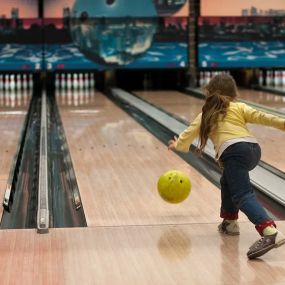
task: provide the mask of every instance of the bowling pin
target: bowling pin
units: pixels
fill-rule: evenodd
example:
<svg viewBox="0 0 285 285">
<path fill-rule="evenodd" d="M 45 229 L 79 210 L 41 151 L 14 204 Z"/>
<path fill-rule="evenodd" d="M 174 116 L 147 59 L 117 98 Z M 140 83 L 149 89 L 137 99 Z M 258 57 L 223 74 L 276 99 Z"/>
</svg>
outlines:
<svg viewBox="0 0 285 285">
<path fill-rule="evenodd" d="M 273 70 L 274 82 L 274 86 L 276 86 L 276 88 L 279 84 L 279 71 L 275 70 L 274 72 Z"/>
<path fill-rule="evenodd" d="M 15 90 L 16 87 L 15 76 L 16 75 L 12 74 L 10 76 L 10 90 L 13 90 L 11 91 Z"/>
<path fill-rule="evenodd" d="M 67 75 L 67 88 L 68 90 L 72 89 L 72 80 L 71 75 L 69 72 Z"/>
<path fill-rule="evenodd" d="M 56 73 L 55 76 L 55 87 L 57 91 L 60 87 L 60 78 L 58 73 Z"/>
<path fill-rule="evenodd" d="M 205 74 L 205 84 L 208 84 L 211 78 L 211 75 L 209 71 L 206 71 Z"/>
<path fill-rule="evenodd" d="M 29 74 L 28 87 L 31 91 L 33 88 L 33 74 Z"/>
<path fill-rule="evenodd" d="M 204 72 L 200 72 L 199 77 L 199 83 L 200 87 L 204 86 L 205 84 L 205 76 Z"/>
<path fill-rule="evenodd" d="M 17 74 L 16 81 L 16 86 L 17 90 L 21 90 L 22 84 L 21 74 Z"/>
<path fill-rule="evenodd" d="M 79 85 L 78 79 L 78 75 L 76 74 L 77 73 L 73 74 L 73 86 L 74 90 L 77 90 Z"/>
<path fill-rule="evenodd" d="M 94 89 L 95 85 L 95 77 L 93 73 L 91 73 L 90 76 L 90 89 Z"/>
<path fill-rule="evenodd" d="M 263 86 L 263 71 L 261 70 L 259 70 L 258 77 L 259 86 Z"/>
<path fill-rule="evenodd" d="M 272 84 L 272 71 L 268 70 L 266 72 L 266 86 L 271 86 Z"/>
<path fill-rule="evenodd" d="M 79 88 L 82 89 L 84 88 L 84 80 L 83 75 L 81 72 L 79 75 Z"/>
<path fill-rule="evenodd" d="M 84 75 L 84 88 L 87 89 L 88 89 L 89 85 L 89 75 L 90 74 L 86 73 Z"/>
<path fill-rule="evenodd" d="M 5 76 L 4 84 L 4 88 L 7 92 L 8 91 L 10 87 L 10 83 L 9 76 L 7 73 Z"/>
<path fill-rule="evenodd" d="M 24 90 L 27 90 L 28 87 L 27 76 L 26 74 L 23 74 L 23 82 L 22 86 Z"/>
<path fill-rule="evenodd" d="M 283 70 L 282 73 L 282 86 L 285 87 L 285 70 Z"/>
<path fill-rule="evenodd" d="M 4 83 L 3 76 L 4 75 L 0 74 L 0 91 L 4 89 Z"/>
<path fill-rule="evenodd" d="M 61 89 L 65 89 L 66 85 L 66 80 L 65 75 L 63 72 L 61 75 L 60 85 L 61 83 Z"/>
</svg>

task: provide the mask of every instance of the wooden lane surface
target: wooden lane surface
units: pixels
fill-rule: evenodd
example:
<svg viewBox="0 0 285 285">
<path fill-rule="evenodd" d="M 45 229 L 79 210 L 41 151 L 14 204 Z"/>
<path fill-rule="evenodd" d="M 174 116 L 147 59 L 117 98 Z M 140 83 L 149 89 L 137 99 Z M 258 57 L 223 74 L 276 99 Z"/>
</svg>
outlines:
<svg viewBox="0 0 285 285">
<path fill-rule="evenodd" d="M 176 91 L 136 91 L 135 94 L 140 96 L 149 102 L 162 108 L 169 112 L 181 117 L 191 122 L 201 110 L 203 105 L 204 101 L 187 95 Z M 251 132 L 256 137 L 260 144 L 262 149 L 262 160 L 284 172 L 285 172 L 285 150 L 284 146 L 285 136 L 285 132 L 273 128 L 257 125 L 249 124 L 248 127 Z"/>
<path fill-rule="evenodd" d="M 206 284 L 221 285 L 233 285 L 242 284 L 251 285 L 284 284 L 285 276 L 284 262 L 285 258 L 285 252 L 284 247 L 274 249 L 259 259 L 250 261 L 246 258 L 246 253 L 250 245 L 259 238 L 252 224 L 248 222 L 242 222 L 240 236 L 227 236 L 221 235 L 216 231 L 217 224 L 199 224 L 152 226 L 133 226 L 51 229 L 49 234 L 43 235 L 36 234 L 35 230 L 0 230 L 0 245 L 1 255 L 0 260 L 1 284 L 70 285 L 82 284 L 87 285 L 108 285 L 112 284 L 121 285 L 144 285 L 163 284 L 167 285 L 186 284 L 202 285 Z M 285 222 L 278 222 L 278 228 L 285 233 Z"/>
<path fill-rule="evenodd" d="M 4 114 L 0 111 L 0 130 L 1 134 L 0 147 L 0 180 L 7 180 L 9 173 L 12 160 L 16 150 L 19 138 L 20 133 L 22 128 L 25 116 L 25 111 L 15 114 Z"/>
<path fill-rule="evenodd" d="M 79 187 L 88 226 L 140 225 L 151 224 L 179 224 L 191 222 L 197 222 L 202 223 L 219 221 L 220 191 L 194 169 L 172 152 L 156 138 L 108 99 L 99 93 L 94 93 L 88 106 L 71 107 L 60 105 L 60 112 Z M 179 169 L 189 174 L 192 184 L 191 196 L 184 202 L 178 205 L 167 204 L 157 195 L 156 184 L 159 176 L 166 171 L 171 169 Z M 61 103 L 61 95 L 58 93 L 57 100 Z"/>
<path fill-rule="evenodd" d="M 269 92 L 249 89 L 245 89 L 239 88 L 239 97 L 245 100 L 253 102 L 259 104 L 285 112 L 285 96 L 276 95 Z"/>
</svg>

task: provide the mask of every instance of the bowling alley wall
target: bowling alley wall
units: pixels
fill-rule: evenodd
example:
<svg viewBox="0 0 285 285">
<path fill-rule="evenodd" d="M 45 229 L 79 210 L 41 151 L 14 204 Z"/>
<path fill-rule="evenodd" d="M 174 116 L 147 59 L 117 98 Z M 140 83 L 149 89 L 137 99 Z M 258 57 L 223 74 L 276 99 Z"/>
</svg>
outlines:
<svg viewBox="0 0 285 285">
<path fill-rule="evenodd" d="M 199 78 L 205 80 L 205 72 L 212 73 L 222 71 L 249 70 L 261 70 L 263 84 L 269 70 L 273 74 L 285 71 L 285 0 L 240 0 L 236 1 L 218 0 L 155 0 L 0 0 L 0 71 L 20 72 L 45 70 L 60 72 L 82 70 L 99 71 L 120 70 L 117 74 L 131 70 L 160 72 L 165 69 L 184 72 L 188 77 L 193 64 Z M 190 25 L 194 22 L 196 32 L 189 42 L 191 32 Z M 198 14 L 197 18 L 189 19 L 189 11 Z"/>
<path fill-rule="evenodd" d="M 122 69 L 159 68 L 187 68 L 188 58 L 188 45 L 187 20 L 189 12 L 189 5 L 188 0 L 175 0 L 169 1 L 153 0 L 29 0 L 0 0 L 0 58 L 0 70 L 73 70 L 86 69 L 99 70 Z"/>
<path fill-rule="evenodd" d="M 159 0 L 113 0 L 44 0 L 44 36 L 45 42 L 46 64 L 45 68 L 49 70 L 72 69 L 94 69 L 98 70 L 119 69 L 164 68 L 186 68 L 188 61 L 187 19 L 189 12 L 189 5 L 188 0 L 163 1 Z"/>
</svg>

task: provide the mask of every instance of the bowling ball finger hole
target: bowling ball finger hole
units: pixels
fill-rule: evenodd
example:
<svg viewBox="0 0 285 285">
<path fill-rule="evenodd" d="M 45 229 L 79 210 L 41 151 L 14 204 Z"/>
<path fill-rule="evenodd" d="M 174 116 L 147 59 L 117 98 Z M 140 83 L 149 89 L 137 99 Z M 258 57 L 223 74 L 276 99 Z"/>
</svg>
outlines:
<svg viewBox="0 0 285 285">
<path fill-rule="evenodd" d="M 113 5 L 114 4 L 116 0 L 106 0 L 106 4 L 109 5 Z"/>
<path fill-rule="evenodd" d="M 182 179 L 181 181 L 180 179 L 180 183 L 183 183 Z"/>
</svg>

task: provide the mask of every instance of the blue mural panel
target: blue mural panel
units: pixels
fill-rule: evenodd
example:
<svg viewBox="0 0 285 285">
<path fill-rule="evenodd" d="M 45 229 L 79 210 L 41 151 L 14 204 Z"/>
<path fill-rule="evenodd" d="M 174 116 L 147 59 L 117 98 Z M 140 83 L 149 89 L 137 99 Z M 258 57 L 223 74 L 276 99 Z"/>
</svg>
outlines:
<svg viewBox="0 0 285 285">
<path fill-rule="evenodd" d="M 285 41 L 261 41 L 251 42 L 247 41 L 235 42 L 224 42 L 204 42 L 199 44 L 199 66 L 202 68 L 215 68 L 213 69 L 224 68 L 256 68 L 260 67 L 269 68 L 285 67 Z"/>
<path fill-rule="evenodd" d="M 100 70 L 113 69 L 148 68 L 186 68 L 188 63 L 187 24 L 187 19 L 179 17 L 170 17 L 168 18 L 113 18 L 73 19 L 61 21 L 57 19 L 47 19 L 45 23 L 45 68 L 49 70 L 60 69 L 96 69 Z"/>
<path fill-rule="evenodd" d="M 11 71 L 16 70 L 23 71 L 27 70 L 32 71 L 39 70 L 43 68 L 42 46 L 42 21 L 38 19 L 18 19 L 17 21 L 13 19 L 6 19 L 2 18 L 0 21 L 0 71 L 2 70 L 6 71 L 7 70 Z"/>
<path fill-rule="evenodd" d="M 285 17 L 201 17 L 199 20 L 199 45 L 198 49 L 199 67 L 204 68 L 270 68 L 285 67 Z"/>
</svg>

